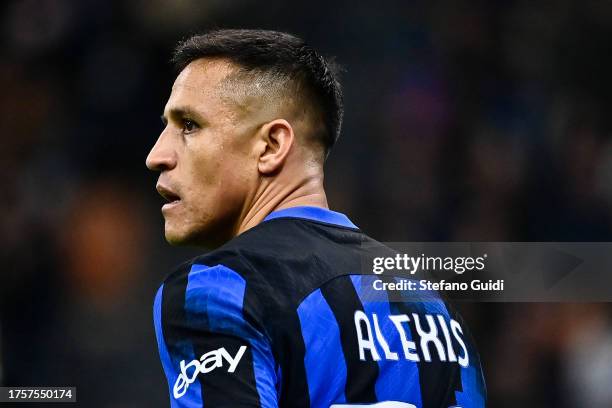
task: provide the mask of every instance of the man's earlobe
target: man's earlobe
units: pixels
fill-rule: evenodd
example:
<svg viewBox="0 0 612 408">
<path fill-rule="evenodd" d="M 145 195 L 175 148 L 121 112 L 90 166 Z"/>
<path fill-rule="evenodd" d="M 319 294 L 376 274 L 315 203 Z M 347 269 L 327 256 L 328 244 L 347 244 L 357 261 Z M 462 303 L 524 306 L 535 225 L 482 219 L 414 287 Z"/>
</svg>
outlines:
<svg viewBox="0 0 612 408">
<path fill-rule="evenodd" d="M 277 119 L 268 123 L 261 128 L 262 134 L 262 138 L 265 143 L 265 147 L 259 158 L 258 168 L 261 173 L 267 175 L 271 175 L 279 171 L 283 166 L 294 143 L 295 136 L 292 127 L 289 122 L 283 119 Z"/>
</svg>

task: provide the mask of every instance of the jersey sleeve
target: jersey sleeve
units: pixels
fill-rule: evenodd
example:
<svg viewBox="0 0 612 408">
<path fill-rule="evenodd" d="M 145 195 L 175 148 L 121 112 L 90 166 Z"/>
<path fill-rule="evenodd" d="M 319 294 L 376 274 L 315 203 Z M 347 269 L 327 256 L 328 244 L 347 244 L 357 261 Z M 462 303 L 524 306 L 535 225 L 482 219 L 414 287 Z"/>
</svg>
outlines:
<svg viewBox="0 0 612 408">
<path fill-rule="evenodd" d="M 195 264 L 185 266 L 183 271 L 168 278 L 157 293 L 154 308 L 154 320 L 159 351 L 169 388 L 171 407 L 250 408 L 270 408 L 278 406 L 276 365 L 271 349 L 271 343 L 252 314 L 244 311 L 244 300 L 246 289 L 246 281 L 240 274 L 222 265 L 208 266 Z"/>
</svg>

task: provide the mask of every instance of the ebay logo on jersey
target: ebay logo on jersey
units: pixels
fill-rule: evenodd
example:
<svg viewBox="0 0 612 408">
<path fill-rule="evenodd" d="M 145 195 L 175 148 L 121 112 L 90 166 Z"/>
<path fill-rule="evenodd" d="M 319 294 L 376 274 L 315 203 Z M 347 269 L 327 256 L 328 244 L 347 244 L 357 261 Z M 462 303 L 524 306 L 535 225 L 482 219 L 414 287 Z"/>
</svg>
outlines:
<svg viewBox="0 0 612 408">
<path fill-rule="evenodd" d="M 173 394 L 176 399 L 181 398 L 187 391 L 189 387 L 197 378 L 200 373 L 205 374 L 223 366 L 225 361 L 229 364 L 227 373 L 233 373 L 236 369 L 247 348 L 246 346 L 241 346 L 235 356 L 232 357 L 224 347 L 206 353 L 201 356 L 199 360 L 195 359 L 188 363 L 183 360 L 180 363 L 180 373 L 173 387 Z"/>
</svg>

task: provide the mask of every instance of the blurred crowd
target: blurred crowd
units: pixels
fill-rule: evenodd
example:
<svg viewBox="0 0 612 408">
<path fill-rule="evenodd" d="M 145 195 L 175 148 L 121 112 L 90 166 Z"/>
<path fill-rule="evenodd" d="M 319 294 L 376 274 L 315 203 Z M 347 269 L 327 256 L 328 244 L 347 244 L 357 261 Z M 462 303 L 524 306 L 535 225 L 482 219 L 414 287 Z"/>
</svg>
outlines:
<svg viewBox="0 0 612 408">
<path fill-rule="evenodd" d="M 167 407 L 167 388 L 158 359 L 152 323 L 152 300 L 157 286 L 174 265 L 199 251 L 171 248 L 163 241 L 160 202 L 154 189 L 156 175 L 148 173 L 143 162 L 162 127 L 158 119 L 175 76 L 168 61 L 175 42 L 189 34 L 217 27 L 266 28 L 293 32 L 342 64 L 346 111 L 343 134 L 327 165 L 326 184 L 332 208 L 347 213 L 365 232 L 382 241 L 612 241 L 612 43 L 612 1 L 387 1 L 367 2 L 306 0 L 298 1 L 145 0 L 121 1 L 20 0 L 1 5 L 2 49 L 0 63 L 0 160 L 4 172 L 0 224 L 0 385 L 75 385 L 83 407 Z M 612 309 L 611 304 L 464 304 L 459 305 L 481 351 L 491 407 L 612 407 Z"/>
</svg>

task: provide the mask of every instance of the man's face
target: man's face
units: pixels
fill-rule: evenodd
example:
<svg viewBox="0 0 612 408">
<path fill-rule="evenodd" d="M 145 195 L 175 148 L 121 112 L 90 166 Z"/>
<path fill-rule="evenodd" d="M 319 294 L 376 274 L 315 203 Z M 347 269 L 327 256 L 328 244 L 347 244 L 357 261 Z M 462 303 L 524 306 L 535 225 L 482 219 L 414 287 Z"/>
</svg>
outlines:
<svg viewBox="0 0 612 408">
<path fill-rule="evenodd" d="M 227 74 L 232 73 L 232 66 L 221 60 L 208 60 L 200 59 L 189 64 L 176 78 L 170 97 L 165 107 L 163 117 L 166 125 L 146 160 L 149 169 L 161 172 L 157 186 L 158 191 L 168 202 L 161 208 L 165 221 L 165 238 L 172 244 L 192 244 L 214 247 L 228 240 L 234 234 L 247 199 L 253 191 L 258 177 L 256 156 L 254 152 L 252 136 L 257 127 L 241 116 L 236 108 L 224 95 L 222 84 Z"/>
</svg>

